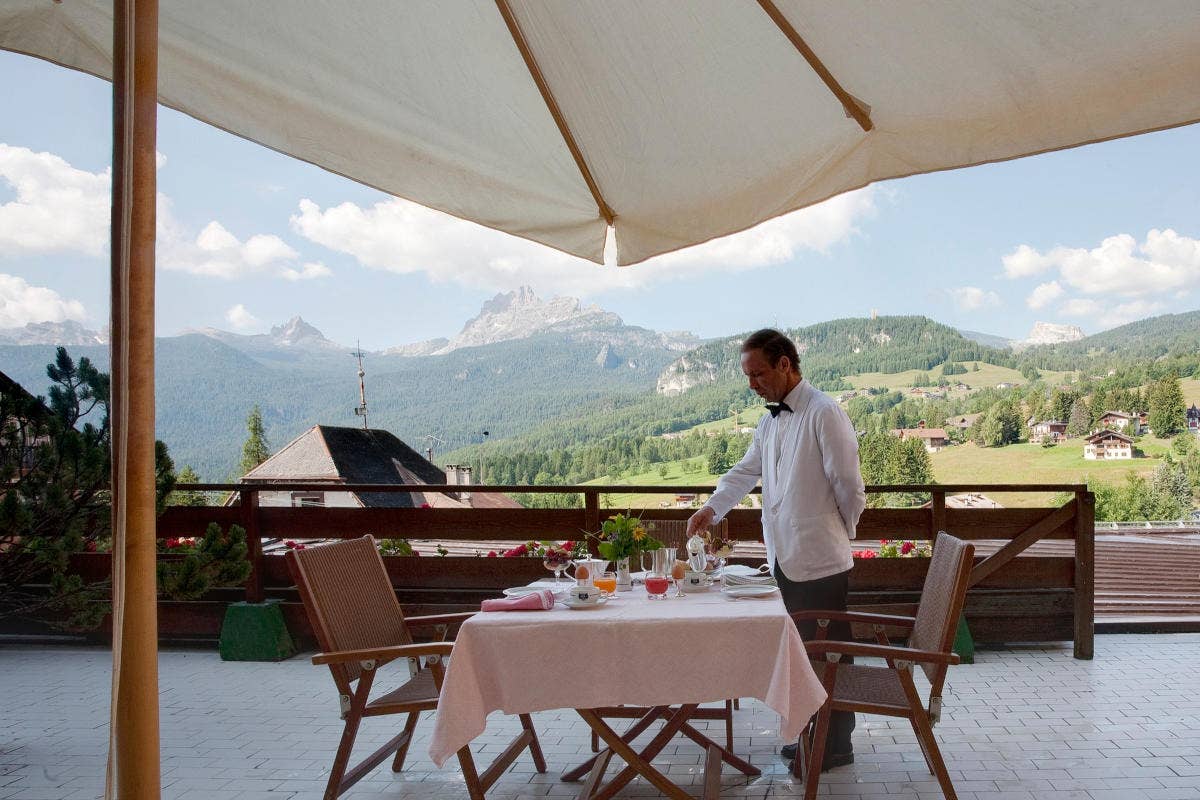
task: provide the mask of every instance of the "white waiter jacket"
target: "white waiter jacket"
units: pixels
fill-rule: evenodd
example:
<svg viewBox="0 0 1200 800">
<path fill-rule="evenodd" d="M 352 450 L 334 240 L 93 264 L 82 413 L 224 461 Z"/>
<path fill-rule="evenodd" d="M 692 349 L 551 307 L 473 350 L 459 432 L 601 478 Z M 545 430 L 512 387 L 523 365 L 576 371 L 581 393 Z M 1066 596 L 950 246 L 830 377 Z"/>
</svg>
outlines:
<svg viewBox="0 0 1200 800">
<path fill-rule="evenodd" d="M 719 480 L 715 492 L 705 505 L 715 512 L 714 521 L 720 521 L 761 479 L 763 488 L 762 524 L 768 564 L 778 564 L 785 576 L 794 581 L 815 580 L 842 572 L 853 567 L 850 543 L 865 505 L 865 490 L 859 466 L 857 437 L 848 416 L 837 403 L 803 379 L 783 400 L 793 411 L 781 411 L 778 416 L 763 415 L 745 456 Z"/>
</svg>

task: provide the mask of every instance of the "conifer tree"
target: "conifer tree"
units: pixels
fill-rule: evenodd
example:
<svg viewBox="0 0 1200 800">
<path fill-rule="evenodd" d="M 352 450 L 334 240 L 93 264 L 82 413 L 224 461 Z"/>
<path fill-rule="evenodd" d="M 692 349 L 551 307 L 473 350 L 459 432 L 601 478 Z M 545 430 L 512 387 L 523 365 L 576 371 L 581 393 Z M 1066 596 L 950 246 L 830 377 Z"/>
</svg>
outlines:
<svg viewBox="0 0 1200 800">
<path fill-rule="evenodd" d="M 1066 432 L 1068 436 L 1084 436 L 1090 432 L 1091 422 L 1091 413 L 1084 399 L 1081 397 L 1076 399 L 1071 409 Z"/>
<path fill-rule="evenodd" d="M 260 407 L 256 403 L 248 416 L 246 424 L 248 436 L 243 446 L 240 465 L 241 475 L 245 475 L 267 459 L 271 455 L 264 429 Z"/>
<path fill-rule="evenodd" d="M 1148 424 L 1156 437 L 1165 438 L 1175 435 L 1186 428 L 1185 407 L 1180 379 L 1176 374 L 1165 376 L 1153 384 L 1148 391 Z"/>
</svg>

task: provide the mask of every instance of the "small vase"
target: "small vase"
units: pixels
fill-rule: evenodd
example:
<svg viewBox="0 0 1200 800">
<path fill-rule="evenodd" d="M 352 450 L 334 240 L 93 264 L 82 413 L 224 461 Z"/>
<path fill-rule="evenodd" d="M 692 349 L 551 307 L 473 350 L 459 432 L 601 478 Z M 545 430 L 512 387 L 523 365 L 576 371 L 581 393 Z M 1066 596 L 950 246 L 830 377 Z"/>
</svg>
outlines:
<svg viewBox="0 0 1200 800">
<path fill-rule="evenodd" d="M 621 558 L 616 561 L 617 587 L 618 592 L 632 590 L 632 580 L 629 565 L 629 558 Z"/>
</svg>

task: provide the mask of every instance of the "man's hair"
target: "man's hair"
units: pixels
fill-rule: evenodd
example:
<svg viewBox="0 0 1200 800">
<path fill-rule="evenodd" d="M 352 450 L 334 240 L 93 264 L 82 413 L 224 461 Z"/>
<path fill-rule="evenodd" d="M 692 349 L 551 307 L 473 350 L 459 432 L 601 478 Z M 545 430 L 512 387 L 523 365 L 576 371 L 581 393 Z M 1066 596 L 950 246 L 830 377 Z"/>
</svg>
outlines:
<svg viewBox="0 0 1200 800">
<path fill-rule="evenodd" d="M 786 335 L 776 329 L 761 329 L 751 334 L 742 344 L 741 351 L 746 352 L 756 350 L 760 351 L 773 367 L 778 365 L 780 358 L 787 356 L 793 371 L 800 372 L 799 358 L 796 346 Z"/>
</svg>

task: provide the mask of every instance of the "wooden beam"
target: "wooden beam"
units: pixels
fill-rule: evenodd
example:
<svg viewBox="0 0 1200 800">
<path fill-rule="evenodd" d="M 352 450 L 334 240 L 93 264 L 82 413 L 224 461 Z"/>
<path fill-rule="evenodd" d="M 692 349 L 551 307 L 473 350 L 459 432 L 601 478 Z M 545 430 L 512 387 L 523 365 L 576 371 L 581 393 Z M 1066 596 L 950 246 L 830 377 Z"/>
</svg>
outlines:
<svg viewBox="0 0 1200 800">
<path fill-rule="evenodd" d="M 562 136 L 598 208 L 599 212 L 609 226 L 614 224 L 615 214 L 604 199 L 578 144 L 521 30 L 518 22 L 507 0 L 495 0 L 498 9 L 521 55 L 523 60 Z"/>
<path fill-rule="evenodd" d="M 156 139 L 158 0 L 113 0 L 113 176 L 111 230 L 111 471 L 113 568 L 113 696 L 105 797 L 136 798 L 157 798 L 161 791 L 157 655 L 155 412 L 154 391 Z"/>
<path fill-rule="evenodd" d="M 973 586 L 1006 564 L 1034 543 L 1068 522 L 1077 514 L 1077 503 L 1073 500 L 1044 518 L 1011 540 L 1000 549 L 974 567 L 971 572 L 969 586 Z"/>
<path fill-rule="evenodd" d="M 870 132 L 874 127 L 869 115 L 869 111 L 860 101 L 845 90 L 778 8 L 772 0 L 758 0 L 759 4 L 779 29 L 799 52 L 842 105 L 848 115 L 858 123 L 864 132 Z"/>
<path fill-rule="evenodd" d="M 1091 660 L 1094 654 L 1095 551 L 1094 532 L 1095 498 L 1093 492 L 1076 492 L 1075 503 L 1077 511 L 1075 519 L 1075 585 L 1074 608 L 1074 657 L 1078 659 Z"/>
</svg>

